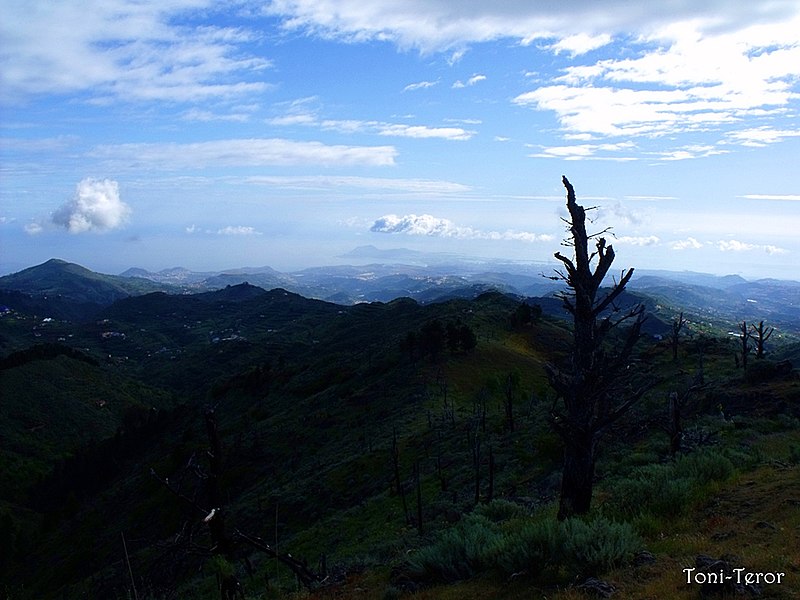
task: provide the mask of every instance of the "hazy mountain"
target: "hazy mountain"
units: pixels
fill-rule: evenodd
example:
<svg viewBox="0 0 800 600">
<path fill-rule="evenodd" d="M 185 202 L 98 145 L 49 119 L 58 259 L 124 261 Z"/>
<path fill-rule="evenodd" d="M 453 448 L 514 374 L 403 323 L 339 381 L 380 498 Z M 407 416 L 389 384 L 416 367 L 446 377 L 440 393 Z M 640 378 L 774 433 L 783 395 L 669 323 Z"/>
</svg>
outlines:
<svg viewBox="0 0 800 600">
<path fill-rule="evenodd" d="M 444 255 L 435 257 L 443 262 L 428 261 L 430 255 L 401 249 L 383 250 L 365 245 L 349 253 L 352 257 L 370 258 L 378 256 L 388 260 L 419 259 L 419 264 L 402 264 L 391 262 L 371 262 L 367 264 L 317 267 L 286 273 L 267 267 L 245 267 L 216 272 L 195 272 L 179 267 L 154 272 L 133 268 L 118 276 L 98 274 L 77 265 L 54 259 L 38 266 L 0 278 L 0 303 L 72 319 L 90 316 L 117 299 L 159 290 L 174 293 L 197 293 L 216 290 L 245 283 L 265 289 L 281 288 L 305 297 L 345 304 L 368 302 L 387 302 L 399 297 L 410 297 L 424 304 L 454 298 L 472 298 L 492 288 L 519 297 L 550 297 L 564 285 L 543 276 L 546 266 L 502 261 L 478 261 Z M 764 320 L 786 332 L 800 333 L 800 283 L 773 279 L 748 281 L 736 275 L 720 276 L 702 273 L 637 270 L 628 289 L 654 299 L 654 308 L 663 311 L 663 321 L 670 321 L 672 314 L 682 311 L 694 321 L 711 323 L 718 327 L 729 327 L 740 320 L 757 321 Z M 7 297 L 11 290 L 28 296 Z"/>
</svg>

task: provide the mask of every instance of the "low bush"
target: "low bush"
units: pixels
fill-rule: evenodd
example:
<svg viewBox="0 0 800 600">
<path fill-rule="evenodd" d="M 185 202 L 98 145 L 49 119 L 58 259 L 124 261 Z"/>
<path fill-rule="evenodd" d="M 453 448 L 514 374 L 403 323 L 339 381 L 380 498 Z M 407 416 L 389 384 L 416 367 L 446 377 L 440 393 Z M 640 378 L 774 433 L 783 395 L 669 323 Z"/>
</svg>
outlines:
<svg viewBox="0 0 800 600">
<path fill-rule="evenodd" d="M 734 474 L 735 468 L 730 459 L 716 451 L 710 450 L 696 452 L 680 457 L 676 463 L 675 471 L 678 477 L 685 477 L 693 480 L 698 483 L 704 483 L 712 481 L 720 482 L 729 479 Z"/>
<path fill-rule="evenodd" d="M 491 566 L 490 552 L 496 545 L 500 535 L 498 527 L 482 516 L 470 515 L 455 526 L 441 533 L 434 544 L 420 549 L 413 553 L 407 562 L 408 574 L 415 579 L 433 582 L 451 582 L 467 579 Z"/>
<path fill-rule="evenodd" d="M 416 552 L 408 561 L 409 575 L 418 580 L 433 582 L 450 582 L 469 578 L 482 571 L 495 570 L 504 576 L 523 573 L 540 580 L 550 580 L 563 575 L 598 575 L 607 570 L 623 564 L 641 547 L 641 540 L 629 523 L 618 523 L 605 518 L 586 521 L 577 518 L 559 522 L 551 517 L 534 519 L 526 518 L 509 521 L 504 529 L 481 516 L 470 515 L 462 523 L 442 533 L 435 543 Z"/>
<path fill-rule="evenodd" d="M 614 498 L 610 513 L 626 518 L 634 517 L 643 513 L 653 513 L 668 517 L 678 515 L 684 512 L 692 498 L 692 481 L 687 477 L 677 477 L 674 465 L 650 465 L 635 469 L 631 476 L 620 480 L 615 484 L 612 490 Z"/>
<path fill-rule="evenodd" d="M 587 522 L 577 519 L 571 519 L 562 523 L 565 562 L 572 572 L 578 572 L 584 575 L 598 575 L 626 562 L 643 546 L 634 529 L 629 523 L 615 522 L 601 517 L 593 521 Z"/>
</svg>

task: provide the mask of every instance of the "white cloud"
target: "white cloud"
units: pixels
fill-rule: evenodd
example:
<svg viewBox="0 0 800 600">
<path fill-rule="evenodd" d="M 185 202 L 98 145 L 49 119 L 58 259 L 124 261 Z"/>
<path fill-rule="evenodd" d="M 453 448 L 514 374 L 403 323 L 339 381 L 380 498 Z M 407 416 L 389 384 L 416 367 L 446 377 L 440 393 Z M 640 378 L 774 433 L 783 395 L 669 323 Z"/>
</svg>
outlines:
<svg viewBox="0 0 800 600">
<path fill-rule="evenodd" d="M 372 133 L 383 136 L 392 137 L 404 137 L 422 139 L 443 139 L 460 141 L 472 138 L 477 132 L 459 127 L 433 127 L 422 125 L 415 125 L 391 123 L 369 120 L 361 120 L 319 119 L 317 112 L 297 110 L 293 106 L 286 115 L 273 118 L 268 121 L 271 125 L 282 126 L 302 125 L 319 127 L 324 130 L 332 130 L 347 134 L 364 133 Z"/>
<path fill-rule="evenodd" d="M 4 3 L 0 31 L 3 47 L 0 57 L 0 87 L 6 97 L 17 98 L 33 94 L 66 94 L 88 92 L 94 100 L 160 100 L 189 102 L 218 98 L 229 98 L 263 91 L 269 86 L 261 80 L 261 72 L 271 65 L 268 60 L 242 51 L 242 46 L 254 40 L 254 34 L 237 28 L 188 24 L 183 17 L 191 10 L 216 10 L 211 0 L 110 0 L 102 2 L 32 0 L 24 3 L 12 2 Z"/>
<path fill-rule="evenodd" d="M 614 238 L 614 243 L 638 246 L 650 246 L 658 244 L 660 241 L 659 237 L 652 235 L 650 236 L 622 236 Z"/>
<path fill-rule="evenodd" d="M 468 140 L 474 136 L 475 132 L 461 128 L 453 127 L 435 127 L 417 126 L 397 124 L 385 124 L 377 126 L 377 133 L 384 136 L 405 137 L 423 139 L 437 138 L 451 140 L 461 141 Z"/>
<path fill-rule="evenodd" d="M 606 33 L 598 35 L 590 35 L 586 33 L 579 33 L 561 39 L 550 47 L 555 53 L 566 52 L 570 54 L 574 57 L 591 51 L 607 45 L 612 42 L 612 37 Z"/>
<path fill-rule="evenodd" d="M 745 199 L 762 200 L 790 201 L 800 201 L 800 195 L 793 195 L 789 194 L 785 195 L 753 194 L 740 196 Z"/>
<path fill-rule="evenodd" d="M 174 143 L 140 143 L 98 146 L 90 153 L 93 157 L 101 159 L 118 168 L 145 166 L 149 168 L 170 170 L 174 169 L 231 166 L 235 167 L 308 165 L 327 166 L 388 166 L 394 164 L 397 151 L 393 146 L 359 146 L 329 145 L 313 141 L 296 141 L 284 139 L 234 139 L 182 144 Z"/>
<path fill-rule="evenodd" d="M 700 249 L 703 245 L 699 241 L 692 237 L 688 237 L 687 239 L 683 240 L 679 240 L 672 243 L 671 247 L 673 250 Z"/>
<path fill-rule="evenodd" d="M 459 226 L 447 219 L 433 216 L 429 214 L 418 215 L 414 214 L 405 215 L 401 217 L 394 214 L 387 214 L 374 221 L 370 228 L 372 232 L 382 233 L 416 235 L 450 238 L 517 241 L 533 242 L 538 241 L 551 241 L 553 236 L 545 234 L 507 230 L 503 232 L 493 231 L 483 231 L 469 227 Z"/>
<path fill-rule="evenodd" d="M 758 248 L 758 246 L 753 244 L 743 242 L 736 240 L 721 240 L 716 243 L 717 248 L 721 251 L 729 252 L 730 251 L 736 252 L 749 251 Z"/>
<path fill-rule="evenodd" d="M 564 146 L 542 147 L 542 151 L 538 153 L 530 155 L 533 158 L 556 158 L 566 160 L 582 160 L 589 159 L 598 160 L 631 161 L 637 160 L 637 158 L 632 156 L 621 156 L 609 153 L 614 153 L 631 151 L 635 149 L 635 144 L 629 141 L 617 143 L 589 144 L 580 144 Z"/>
<path fill-rule="evenodd" d="M 628 0 L 611 0 L 600 3 L 589 0 L 567 0 L 557 3 L 531 2 L 527 0 L 508 0 L 504 2 L 454 2 L 450 0 L 429 0 L 425 2 L 402 0 L 339 0 L 335 2 L 314 0 L 272 0 L 265 9 L 270 14 L 280 16 L 286 29 L 306 31 L 324 37 L 355 41 L 376 40 L 393 42 L 402 48 L 416 48 L 427 52 L 453 49 L 460 58 L 466 45 L 500 39 L 515 39 L 524 45 L 540 39 L 566 39 L 563 50 L 575 52 L 601 44 L 603 35 L 636 32 L 650 34 L 676 21 L 694 22 L 724 32 L 754 23 L 783 23 L 798 11 L 793 2 L 777 2 L 766 5 L 761 2 L 667 2 L 651 0 L 631 4 Z"/>
<path fill-rule="evenodd" d="M 471 77 L 465 82 L 460 81 L 462 80 L 458 80 L 451 86 L 456 89 L 468 87 L 473 86 L 478 83 L 487 79 L 485 75 L 480 74 L 476 74 Z"/>
<path fill-rule="evenodd" d="M 131 213 L 131 208 L 120 199 L 118 182 L 109 179 L 99 180 L 91 178 L 85 178 L 77 186 L 74 197 L 55 211 L 51 218 L 53 223 L 66 229 L 71 233 L 75 234 L 90 231 L 105 232 L 121 227 L 127 219 Z"/>
<path fill-rule="evenodd" d="M 760 127 L 731 132 L 727 136 L 732 142 L 751 147 L 763 147 L 775 143 L 780 142 L 787 138 L 796 137 L 800 136 L 800 130 L 778 130 L 765 125 Z"/>
<path fill-rule="evenodd" d="M 238 236 L 244 236 L 261 235 L 261 233 L 255 230 L 255 228 L 251 226 L 227 226 L 227 227 L 217 230 L 217 235 Z"/>
<path fill-rule="evenodd" d="M 462 228 L 455 225 L 452 221 L 427 214 L 420 215 L 412 214 L 399 217 L 394 214 L 388 214 L 377 219 L 369 229 L 374 232 L 387 233 L 405 233 L 411 235 L 423 235 L 449 237 L 470 237 L 474 231 L 469 228 Z"/>
<path fill-rule="evenodd" d="M 763 251 L 770 255 L 780 254 L 784 254 L 788 252 L 786 249 L 771 245 L 761 245 L 743 242 L 736 240 L 721 240 L 716 243 L 717 248 L 721 251 L 728 252 L 741 252 L 757 250 Z"/>
<path fill-rule="evenodd" d="M 412 91 L 420 89 L 426 89 L 434 86 L 438 84 L 438 81 L 420 81 L 422 82 L 413 83 L 405 86 L 403 90 L 404 92 L 408 91 Z"/>
<path fill-rule="evenodd" d="M 217 121 L 240 122 L 246 122 L 250 119 L 250 115 L 245 113 L 216 114 L 210 111 L 197 109 L 195 108 L 184 113 L 181 118 L 187 121 L 210 122 Z"/>
<path fill-rule="evenodd" d="M 729 151 L 722 149 L 712 145 L 690 145 L 680 148 L 676 148 L 668 151 L 653 153 L 660 156 L 660 160 L 667 161 L 674 161 L 699 158 L 728 153 Z"/>
<path fill-rule="evenodd" d="M 638 30 L 639 38 L 633 41 L 631 48 L 640 52 L 629 58 L 611 58 L 567 67 L 560 78 L 517 96 L 514 103 L 541 111 L 554 112 L 566 134 L 604 136 L 662 136 L 685 132 L 720 130 L 742 122 L 745 118 L 777 115 L 799 97 L 793 87 L 800 74 L 800 46 L 795 35 L 800 25 L 799 5 L 787 6 L 788 13 L 781 18 L 764 16 L 749 21 L 725 10 L 732 22 L 726 27 L 710 18 L 682 20 L 679 13 L 672 24 L 656 27 L 648 31 Z M 728 134 L 731 142 L 749 145 L 772 143 L 798 133 L 762 126 Z M 664 155 L 664 159 L 678 160 L 710 155 L 704 151 L 680 148 Z"/>
<path fill-rule="evenodd" d="M 33 222 L 25 225 L 24 230 L 27 234 L 32 236 L 40 234 L 43 230 L 43 226 L 37 222 Z"/>
</svg>

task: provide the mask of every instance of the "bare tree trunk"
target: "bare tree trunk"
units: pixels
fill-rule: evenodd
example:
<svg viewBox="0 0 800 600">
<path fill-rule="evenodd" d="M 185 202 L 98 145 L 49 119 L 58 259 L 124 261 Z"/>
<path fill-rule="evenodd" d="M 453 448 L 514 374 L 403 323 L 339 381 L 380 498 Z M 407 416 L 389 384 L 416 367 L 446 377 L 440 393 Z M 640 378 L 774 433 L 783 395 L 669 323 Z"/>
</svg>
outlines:
<svg viewBox="0 0 800 600">
<path fill-rule="evenodd" d="M 755 341 L 755 359 L 763 359 L 765 355 L 765 351 L 764 347 L 765 343 L 774 332 L 774 328 L 767 328 L 765 329 L 763 320 L 757 325 L 751 325 L 751 337 L 754 337 Z"/>
<path fill-rule="evenodd" d="M 593 483 L 595 471 L 595 450 L 596 443 L 592 434 L 586 434 L 572 439 L 566 442 L 564 452 L 564 460 L 558 516 L 558 520 L 563 520 L 572 516 L 586 514 L 590 510 L 593 491 Z"/>
<path fill-rule="evenodd" d="M 551 411 L 551 422 L 565 443 L 561 496 L 558 516 L 560 520 L 589 512 L 591 503 L 597 446 L 601 434 L 619 418 L 655 384 L 654 377 L 634 388 L 631 356 L 645 318 L 642 304 L 623 311 L 615 304 L 633 274 L 633 269 L 623 270 L 619 278 L 601 298 L 598 294 L 615 258 L 614 250 L 599 233 L 591 235 L 586 232 L 586 211 L 576 200 L 573 186 L 563 176 L 562 181 L 567 191 L 567 206 L 570 216 L 568 223 L 571 236 L 564 244 L 574 248 L 574 258 L 569 258 L 556 251 L 555 256 L 565 267 L 553 278 L 565 282 L 570 291 L 560 294 L 564 307 L 573 317 L 573 343 L 570 363 L 562 368 L 551 364 L 546 365 L 548 379 L 556 394 L 556 400 Z M 610 330 L 629 320 L 631 325 L 614 348 L 604 340 Z M 589 241 L 596 238 L 595 251 L 589 253 Z M 559 401 L 563 404 L 563 410 L 556 409 Z"/>
</svg>

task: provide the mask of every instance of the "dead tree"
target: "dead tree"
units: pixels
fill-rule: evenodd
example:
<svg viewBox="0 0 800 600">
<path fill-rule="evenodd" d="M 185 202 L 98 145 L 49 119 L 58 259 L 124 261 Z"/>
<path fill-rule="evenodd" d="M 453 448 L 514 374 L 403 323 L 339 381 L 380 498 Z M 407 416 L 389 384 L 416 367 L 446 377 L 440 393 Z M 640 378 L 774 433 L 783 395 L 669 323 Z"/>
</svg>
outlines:
<svg viewBox="0 0 800 600">
<path fill-rule="evenodd" d="M 740 365 L 743 370 L 746 374 L 747 369 L 748 356 L 752 347 L 749 342 L 751 335 L 751 333 L 745 320 L 739 326 L 740 335 L 739 336 L 740 347 L 737 356 L 737 369 Z"/>
<path fill-rule="evenodd" d="M 774 331 L 773 326 L 765 329 L 763 320 L 756 326 L 755 324 L 751 324 L 751 336 L 755 341 L 755 359 L 763 359 L 765 355 L 764 346 L 765 342 L 767 341 Z"/>
<path fill-rule="evenodd" d="M 687 322 L 683 316 L 683 312 L 681 311 L 678 317 L 672 320 L 672 330 L 670 338 L 672 351 L 672 357 L 673 361 L 677 361 L 678 356 L 679 336 L 680 332 Z"/>
<path fill-rule="evenodd" d="M 696 408 L 698 401 L 695 393 L 705 388 L 704 385 L 695 383 L 681 393 L 672 390 L 668 397 L 668 414 L 667 423 L 665 429 L 669 437 L 669 446 L 670 456 L 674 456 L 682 451 L 683 431 L 683 427 L 682 423 L 687 411 Z M 691 397 L 695 395 L 694 399 Z"/>
<path fill-rule="evenodd" d="M 573 316 L 573 337 L 570 361 L 565 366 L 546 365 L 547 378 L 557 397 L 551 411 L 551 423 L 564 442 L 564 459 L 558 516 L 559 520 L 589 512 L 591 504 L 595 467 L 600 437 L 609 427 L 631 408 L 654 383 L 635 385 L 632 375 L 632 353 L 645 319 L 644 306 L 640 304 L 623 311 L 615 304 L 633 274 L 633 269 L 623 270 L 618 281 L 603 295 L 598 294 L 615 257 L 614 250 L 600 233 L 589 235 L 586 230 L 586 210 L 576 202 L 574 189 L 565 176 L 562 180 L 567 192 L 567 206 L 570 218 L 567 222 L 570 237 L 564 244 L 574 248 L 574 258 L 569 258 L 556 251 L 555 256 L 564 266 L 553 279 L 564 281 L 569 289 L 561 295 L 565 309 Z M 622 333 L 612 346 L 607 339 L 612 330 Z M 595 239 L 595 251 L 590 254 L 589 241 Z M 631 323 L 625 331 L 615 328 L 624 323 Z M 598 259 L 593 271 L 592 261 Z"/>
</svg>

